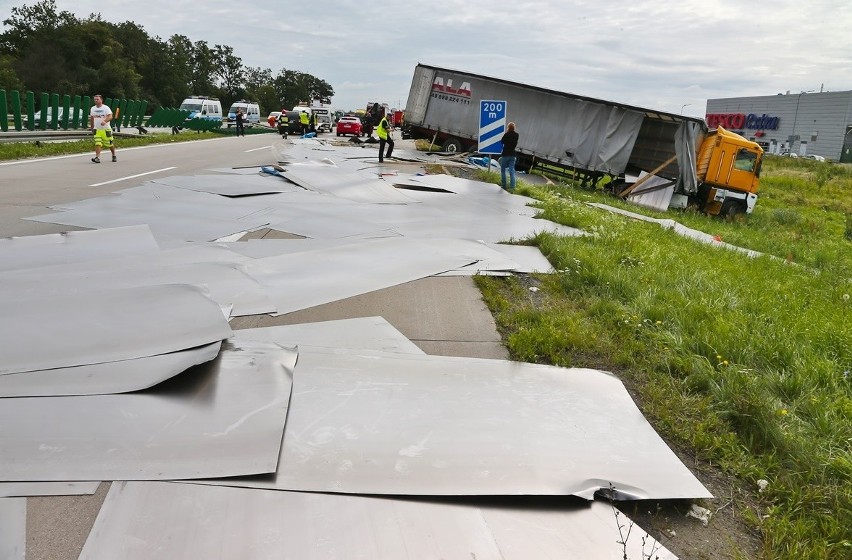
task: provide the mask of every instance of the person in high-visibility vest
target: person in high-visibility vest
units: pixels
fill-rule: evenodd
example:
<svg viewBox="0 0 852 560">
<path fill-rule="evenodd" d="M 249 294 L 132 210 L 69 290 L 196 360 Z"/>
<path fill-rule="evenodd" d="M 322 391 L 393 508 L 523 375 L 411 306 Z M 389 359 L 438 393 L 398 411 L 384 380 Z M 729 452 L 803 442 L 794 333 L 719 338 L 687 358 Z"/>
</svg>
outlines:
<svg viewBox="0 0 852 560">
<path fill-rule="evenodd" d="M 311 131 L 317 133 L 319 132 L 318 128 L 319 124 L 319 117 L 318 113 L 314 112 L 312 115 L 311 122 Z"/>
<path fill-rule="evenodd" d="M 377 134 L 379 138 L 379 163 L 383 162 L 384 157 L 390 158 L 393 150 L 394 144 L 393 138 L 391 136 L 391 132 L 389 123 L 385 114 L 383 114 L 377 128 Z M 387 153 L 383 157 L 384 147 L 386 143 L 388 146 Z"/>
<path fill-rule="evenodd" d="M 300 122 L 302 129 L 303 135 L 307 133 L 309 129 L 310 123 L 310 117 L 307 111 L 300 111 Z"/>
</svg>

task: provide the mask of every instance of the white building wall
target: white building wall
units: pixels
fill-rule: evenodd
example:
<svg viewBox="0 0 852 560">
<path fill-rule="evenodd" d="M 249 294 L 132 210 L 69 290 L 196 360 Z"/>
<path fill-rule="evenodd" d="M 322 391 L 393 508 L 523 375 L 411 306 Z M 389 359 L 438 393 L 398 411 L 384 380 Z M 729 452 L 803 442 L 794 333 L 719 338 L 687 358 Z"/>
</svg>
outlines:
<svg viewBox="0 0 852 560">
<path fill-rule="evenodd" d="M 778 129 L 733 128 L 732 130 L 745 137 L 761 143 L 773 144 L 796 153 L 801 153 L 803 142 L 806 153 L 819 155 L 836 161 L 840 159 L 847 130 L 852 123 L 852 91 L 840 92 L 802 93 L 765 96 L 713 99 L 707 101 L 706 115 L 740 113 L 747 115 L 778 117 Z M 713 124 L 711 118 L 707 117 L 709 123 Z M 764 132 L 763 137 L 755 133 Z M 790 146 L 790 136 L 793 140 Z"/>
</svg>

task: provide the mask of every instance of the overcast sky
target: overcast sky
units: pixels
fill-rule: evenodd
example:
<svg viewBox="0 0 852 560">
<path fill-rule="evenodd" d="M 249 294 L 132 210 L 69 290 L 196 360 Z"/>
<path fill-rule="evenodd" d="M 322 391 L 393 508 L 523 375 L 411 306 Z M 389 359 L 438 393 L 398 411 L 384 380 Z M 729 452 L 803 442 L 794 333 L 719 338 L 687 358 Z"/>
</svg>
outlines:
<svg viewBox="0 0 852 560">
<path fill-rule="evenodd" d="M 230 45 L 246 66 L 269 68 L 276 74 L 283 68 L 307 72 L 325 80 L 335 89 L 334 107 L 355 110 L 374 100 L 404 106 L 417 62 L 487 75 L 557 90 L 703 118 L 707 99 L 813 90 L 852 90 L 852 0 L 772 0 L 768 2 L 747 2 L 740 0 L 582 0 L 491 2 L 475 0 L 354 1 L 208 0 L 181 2 L 174 0 L 57 0 L 57 6 L 82 18 L 99 11 L 103 19 L 118 23 L 129 19 L 163 40 L 180 33 L 195 41 Z M 35 0 L 0 0 L 0 16 L 7 19 L 13 6 L 32 5 Z"/>
</svg>

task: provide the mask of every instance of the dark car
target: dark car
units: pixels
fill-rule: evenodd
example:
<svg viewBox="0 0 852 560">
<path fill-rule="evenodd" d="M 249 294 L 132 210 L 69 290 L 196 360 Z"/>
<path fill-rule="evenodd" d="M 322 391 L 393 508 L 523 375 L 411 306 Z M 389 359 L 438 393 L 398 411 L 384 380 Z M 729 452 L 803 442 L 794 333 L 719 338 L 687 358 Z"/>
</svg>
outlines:
<svg viewBox="0 0 852 560">
<path fill-rule="evenodd" d="M 286 114 L 288 119 L 288 128 L 287 133 L 294 134 L 302 134 L 301 126 L 299 118 L 300 113 L 297 111 L 284 111 L 277 121 L 277 129 L 279 134 L 285 135 L 283 119 L 283 115 Z"/>
</svg>

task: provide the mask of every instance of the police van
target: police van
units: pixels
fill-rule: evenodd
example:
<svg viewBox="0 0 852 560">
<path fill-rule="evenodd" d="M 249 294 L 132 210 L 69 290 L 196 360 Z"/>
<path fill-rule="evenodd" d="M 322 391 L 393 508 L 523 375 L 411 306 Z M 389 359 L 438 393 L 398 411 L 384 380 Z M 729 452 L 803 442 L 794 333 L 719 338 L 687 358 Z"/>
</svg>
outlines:
<svg viewBox="0 0 852 560">
<path fill-rule="evenodd" d="M 221 102 L 216 98 L 200 96 L 192 96 L 183 100 L 180 106 L 181 110 L 191 111 L 188 118 L 193 119 L 197 118 L 201 119 L 221 121 L 223 116 Z"/>
<path fill-rule="evenodd" d="M 243 115 L 243 120 L 244 124 L 256 124 L 260 123 L 260 109 L 258 103 L 242 100 L 232 103 L 228 113 L 228 127 L 235 123 L 236 119 L 236 113 L 237 109 L 240 109 Z"/>
</svg>

